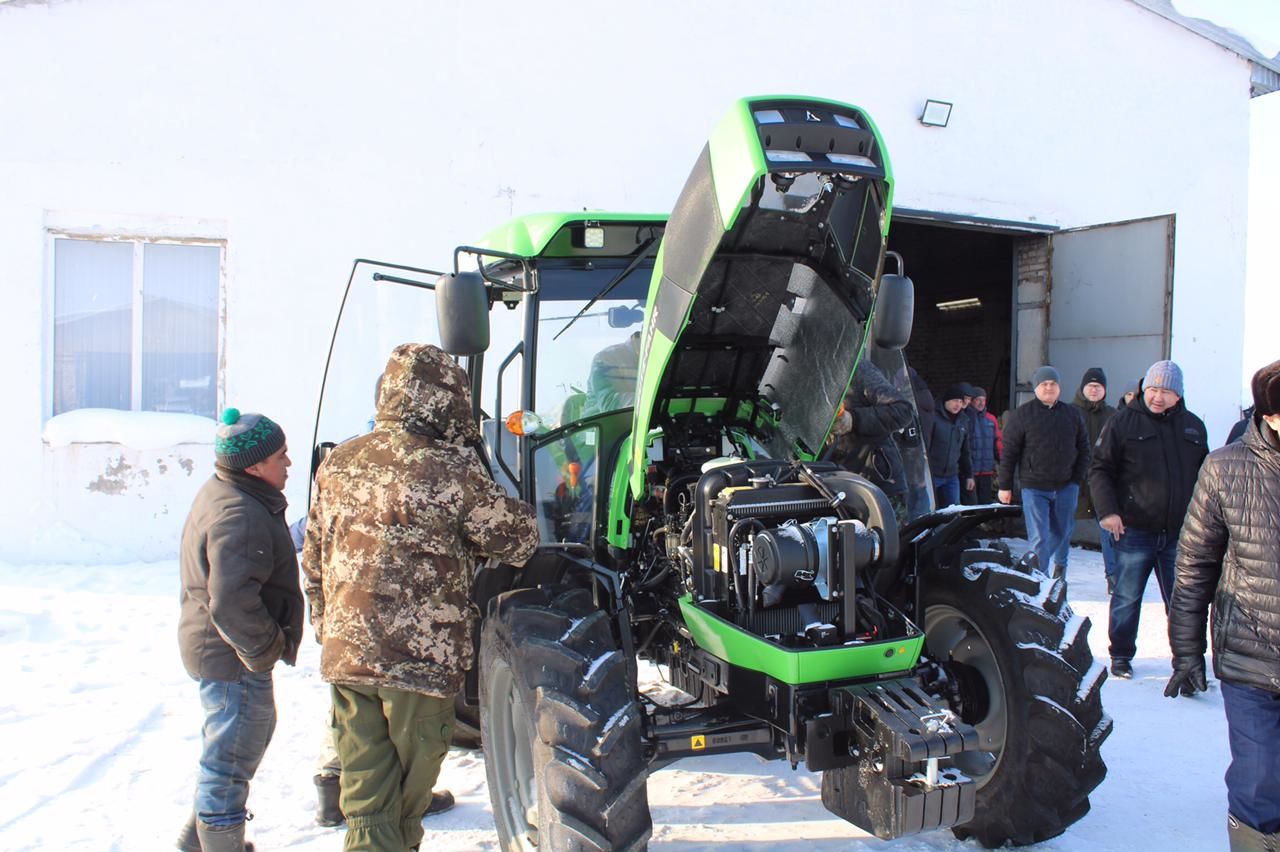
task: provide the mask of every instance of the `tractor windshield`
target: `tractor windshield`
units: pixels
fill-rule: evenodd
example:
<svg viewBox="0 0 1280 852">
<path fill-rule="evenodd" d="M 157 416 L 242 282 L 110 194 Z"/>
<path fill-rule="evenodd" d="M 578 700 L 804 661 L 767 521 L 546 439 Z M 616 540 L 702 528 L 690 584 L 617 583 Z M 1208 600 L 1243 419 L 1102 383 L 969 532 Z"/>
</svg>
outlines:
<svg viewBox="0 0 1280 852">
<path fill-rule="evenodd" d="M 624 260 L 589 263 L 544 261 L 539 265 L 539 295 L 537 313 L 534 410 L 547 426 L 561 425 L 593 415 L 629 408 L 634 404 L 640 330 L 642 326 L 645 296 L 652 270 L 652 262 L 639 264 L 604 297 L 591 302 L 627 265 Z"/>
</svg>

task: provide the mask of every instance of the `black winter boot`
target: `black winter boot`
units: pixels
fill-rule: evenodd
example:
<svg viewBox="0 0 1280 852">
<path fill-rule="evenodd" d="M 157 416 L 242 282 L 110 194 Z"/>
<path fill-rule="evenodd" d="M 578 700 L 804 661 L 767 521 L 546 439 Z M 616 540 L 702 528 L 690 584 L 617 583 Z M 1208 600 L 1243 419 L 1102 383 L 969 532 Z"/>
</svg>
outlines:
<svg viewBox="0 0 1280 852">
<path fill-rule="evenodd" d="M 194 810 L 190 815 L 179 836 L 176 846 L 182 852 L 202 852 L 201 846 L 197 833 L 197 820 Z"/>
<path fill-rule="evenodd" d="M 316 823 L 321 826 L 328 827 L 340 826 L 346 820 L 339 806 L 340 786 L 340 776 L 321 774 L 314 776 L 314 782 L 317 790 L 318 804 L 316 815 Z"/>
<path fill-rule="evenodd" d="M 228 826 L 212 826 L 202 822 L 197 822 L 197 833 L 199 840 L 199 848 L 204 852 L 254 852 L 254 847 L 252 843 L 246 843 L 244 839 L 245 829 L 245 823 L 240 823 Z"/>
<path fill-rule="evenodd" d="M 1133 676 L 1133 670 L 1130 660 L 1122 658 L 1112 658 L 1110 672 L 1113 677 L 1124 679 L 1131 679 Z"/>
<path fill-rule="evenodd" d="M 1228 818 L 1228 832 L 1230 852 L 1280 852 L 1280 833 L 1265 834 L 1249 826 L 1229 813 Z"/>
<path fill-rule="evenodd" d="M 453 808 L 455 804 L 455 799 L 452 793 L 447 790 L 442 790 L 438 791 L 433 791 L 431 801 L 427 809 L 424 814 L 425 817 L 443 813 Z"/>
</svg>

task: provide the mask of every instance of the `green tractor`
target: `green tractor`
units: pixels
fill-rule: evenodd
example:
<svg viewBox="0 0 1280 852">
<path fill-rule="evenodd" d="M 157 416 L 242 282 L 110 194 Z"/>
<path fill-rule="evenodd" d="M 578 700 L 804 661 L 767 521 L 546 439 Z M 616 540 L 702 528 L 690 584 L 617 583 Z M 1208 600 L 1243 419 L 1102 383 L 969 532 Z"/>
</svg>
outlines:
<svg viewBox="0 0 1280 852">
<path fill-rule="evenodd" d="M 504 849 L 643 849 L 651 829 L 647 776 L 678 759 L 743 751 L 822 773 L 822 802 L 831 812 L 884 839 L 942 827 L 989 847 L 1038 842 L 1059 834 L 1089 811 L 1089 794 L 1106 775 L 1099 748 L 1113 726 L 1100 701 L 1106 671 L 1090 654 L 1088 619 L 1072 614 L 1063 580 L 1044 573 L 1031 555 L 1015 560 L 987 525 L 1017 511 L 1000 505 L 935 510 L 918 420 L 892 437 L 900 489 L 891 496 L 861 473 L 821 460 L 856 370 L 877 370 L 911 400 L 904 356 L 913 314 L 913 286 L 886 248 L 894 188 L 888 155 L 872 119 L 856 106 L 810 98 L 766 97 L 740 100 L 714 129 L 670 215 L 588 213 L 522 216 L 456 253 L 451 274 L 357 261 L 330 357 L 317 433 L 330 438 L 358 430 L 357 402 L 370 389 L 378 361 L 353 354 L 362 347 L 384 356 L 399 339 L 380 324 L 354 318 L 359 301 L 401 321 L 435 323 L 413 339 L 437 340 L 468 367 L 484 447 L 476 447 L 500 483 L 535 506 L 543 544 L 526 566 L 486 565 L 476 571 L 477 657 L 459 705 L 460 728 L 482 739 L 494 816 Z M 436 290 L 430 310 L 408 304 L 422 288 Z M 335 389 L 344 374 L 360 390 L 344 403 Z"/>
</svg>

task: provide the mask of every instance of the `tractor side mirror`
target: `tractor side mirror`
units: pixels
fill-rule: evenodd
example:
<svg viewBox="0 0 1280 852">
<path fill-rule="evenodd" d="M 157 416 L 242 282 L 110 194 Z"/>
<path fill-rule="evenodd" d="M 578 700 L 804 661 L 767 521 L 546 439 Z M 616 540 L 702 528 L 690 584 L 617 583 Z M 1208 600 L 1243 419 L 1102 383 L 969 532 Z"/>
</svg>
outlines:
<svg viewBox="0 0 1280 852">
<path fill-rule="evenodd" d="M 325 459 L 336 445 L 333 441 L 324 441 L 314 446 L 313 449 L 311 467 L 311 476 L 313 480 L 320 465 Z"/>
<path fill-rule="evenodd" d="M 489 301 L 484 278 L 477 272 L 466 271 L 440 276 L 435 285 L 436 302 L 441 348 L 450 354 L 460 356 L 481 354 L 487 349 L 490 342 Z"/>
<path fill-rule="evenodd" d="M 914 312 L 914 285 L 910 278 L 896 274 L 883 274 L 881 278 L 874 312 L 873 338 L 877 347 L 888 350 L 902 350 L 910 341 Z"/>
<path fill-rule="evenodd" d="M 612 328 L 626 328 L 642 322 L 644 317 L 644 309 L 639 307 L 614 306 L 607 309 L 607 315 L 608 325 Z"/>
</svg>

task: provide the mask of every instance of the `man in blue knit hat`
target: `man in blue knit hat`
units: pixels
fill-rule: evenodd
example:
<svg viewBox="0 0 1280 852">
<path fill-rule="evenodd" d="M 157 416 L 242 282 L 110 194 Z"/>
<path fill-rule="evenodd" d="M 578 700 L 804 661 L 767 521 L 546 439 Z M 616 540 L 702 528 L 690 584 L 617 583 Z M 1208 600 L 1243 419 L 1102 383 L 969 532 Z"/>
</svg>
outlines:
<svg viewBox="0 0 1280 852">
<path fill-rule="evenodd" d="M 290 464 L 283 430 L 266 416 L 226 409 L 215 436 L 216 473 L 198 492 L 183 530 L 180 554 L 181 594 L 179 641 L 184 667 L 197 682 L 205 717 L 194 811 L 179 839 L 179 848 L 191 852 L 244 852 L 247 790 L 272 736 L 276 721 L 272 675 L 276 662 L 294 665 L 302 629 L 304 607 L 295 552 L 284 517 L 286 502 L 283 492 Z"/>
<path fill-rule="evenodd" d="M 1201 464 L 1208 452 L 1207 432 L 1202 420 L 1185 407 L 1182 370 L 1171 360 L 1153 363 L 1144 377 L 1141 394 L 1110 418 L 1097 441 L 1089 474 L 1089 486 L 1101 534 L 1112 536 L 1114 585 L 1109 607 L 1111 674 L 1121 678 L 1132 678 L 1142 600 L 1149 577 L 1154 570 L 1167 613 L 1173 588 L 1178 538 Z"/>
</svg>

